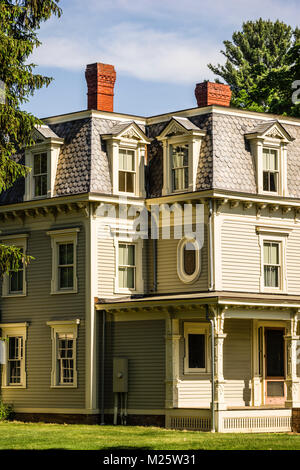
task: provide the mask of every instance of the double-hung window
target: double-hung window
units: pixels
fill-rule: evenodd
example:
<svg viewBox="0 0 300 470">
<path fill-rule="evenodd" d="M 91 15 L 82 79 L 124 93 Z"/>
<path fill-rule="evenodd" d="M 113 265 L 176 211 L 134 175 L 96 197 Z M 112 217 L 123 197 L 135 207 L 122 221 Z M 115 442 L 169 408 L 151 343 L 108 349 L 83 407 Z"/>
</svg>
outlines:
<svg viewBox="0 0 300 470">
<path fill-rule="evenodd" d="M 125 149 L 120 148 L 119 151 L 119 191 L 127 193 L 135 193 L 136 168 L 135 167 L 136 163 L 135 162 L 136 158 L 135 154 L 135 150 Z"/>
<path fill-rule="evenodd" d="M 74 358 L 75 360 L 74 353 L 74 335 L 71 333 L 59 333 L 58 336 L 58 356 L 59 368 L 58 366 L 59 372 L 59 384 L 73 384 L 74 378 Z"/>
<path fill-rule="evenodd" d="M 263 148 L 263 191 L 278 193 L 279 183 L 279 171 L 278 152 L 277 150 L 268 148 Z"/>
<path fill-rule="evenodd" d="M 47 152 L 33 155 L 33 170 L 34 192 L 34 196 L 38 197 L 47 196 L 47 177 L 48 179 L 47 170 Z"/>
<path fill-rule="evenodd" d="M 10 269 L 9 274 L 9 294 L 21 294 L 23 293 L 24 285 L 24 275 L 25 277 L 24 265 L 22 261 L 20 261 L 18 267 L 18 271 Z M 23 253 L 23 249 L 21 247 L 21 253 Z"/>
<path fill-rule="evenodd" d="M 118 269 L 119 287 L 121 289 L 130 289 L 135 290 L 136 282 L 136 257 L 135 248 L 136 248 L 134 244 L 123 243 L 119 243 L 119 251 L 118 255 L 119 263 Z"/>
<path fill-rule="evenodd" d="M 80 323 L 80 319 L 76 319 L 72 320 L 50 321 L 46 324 L 51 327 L 52 351 L 52 360 L 51 383 L 51 388 L 77 387 L 77 351 L 78 331 L 78 327 Z"/>
<path fill-rule="evenodd" d="M 58 243 L 58 277 L 59 289 L 73 289 L 74 285 L 74 243 Z"/>
<path fill-rule="evenodd" d="M 188 143 L 184 145 L 171 145 L 171 154 L 172 176 L 172 187 L 173 191 L 179 191 L 188 189 L 189 179 L 189 163 L 188 154 L 189 148 Z"/>
<path fill-rule="evenodd" d="M 280 253 L 281 249 L 281 245 L 280 242 L 264 241 L 263 249 L 264 255 L 264 286 L 272 288 L 281 288 L 281 257 Z"/>
<path fill-rule="evenodd" d="M 27 288 L 26 285 L 26 268 L 24 264 L 22 258 L 19 262 L 18 266 L 12 266 L 8 273 L 3 276 L 2 291 L 2 296 L 6 297 L 25 296 Z M 0 238 L 1 243 L 7 245 L 11 245 L 16 247 L 20 249 L 21 254 L 26 255 L 27 247 L 27 242 L 28 234 L 21 234 L 19 235 L 7 235 Z"/>
<path fill-rule="evenodd" d="M 9 336 L 8 339 L 8 385 L 21 385 L 21 378 L 22 362 L 24 358 L 23 353 L 23 336 Z"/>
<path fill-rule="evenodd" d="M 80 230 L 78 227 L 50 231 L 46 233 L 51 237 L 52 255 L 52 271 L 51 290 L 51 294 L 59 294 L 76 293 L 78 289 L 77 282 L 77 237 Z"/>
<path fill-rule="evenodd" d="M 26 369 L 25 367 L 26 355 L 27 323 L 8 323 L 6 324 L 0 324 L 2 338 L 4 339 L 5 359 L 2 370 L 2 387 L 7 388 L 26 388 Z"/>
</svg>

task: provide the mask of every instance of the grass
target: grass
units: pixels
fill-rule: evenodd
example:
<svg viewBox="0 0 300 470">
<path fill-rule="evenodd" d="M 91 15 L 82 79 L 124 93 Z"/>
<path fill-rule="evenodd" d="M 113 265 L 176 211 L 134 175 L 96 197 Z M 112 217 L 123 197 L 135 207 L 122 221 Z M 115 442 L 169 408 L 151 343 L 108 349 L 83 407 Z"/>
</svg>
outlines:
<svg viewBox="0 0 300 470">
<path fill-rule="evenodd" d="M 0 422 L 0 450 L 20 449 L 25 450 L 30 449 L 39 450 L 56 449 L 79 450 L 118 450 L 122 449 L 169 450 L 272 450 L 300 450 L 300 434 L 285 433 L 279 434 L 272 433 L 266 434 L 215 434 L 198 432 L 170 430 L 152 427 L 114 426 L 80 425 L 66 425 L 35 423 Z"/>
</svg>

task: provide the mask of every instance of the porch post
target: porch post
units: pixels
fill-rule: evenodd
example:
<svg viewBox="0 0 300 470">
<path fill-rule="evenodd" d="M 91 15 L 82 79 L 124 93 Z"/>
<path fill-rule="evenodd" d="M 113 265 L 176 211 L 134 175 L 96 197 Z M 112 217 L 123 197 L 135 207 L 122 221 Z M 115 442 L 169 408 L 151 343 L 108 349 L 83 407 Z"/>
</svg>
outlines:
<svg viewBox="0 0 300 470">
<path fill-rule="evenodd" d="M 179 343 L 181 336 L 179 333 L 179 320 L 172 318 L 167 318 L 166 323 L 166 389 L 166 393 L 165 408 L 178 408 L 178 387 L 177 387 L 179 375 Z"/>
<path fill-rule="evenodd" d="M 224 326 L 225 312 L 226 308 L 219 309 L 219 308 L 215 310 L 213 321 L 214 321 L 215 343 L 214 345 L 215 349 L 215 375 L 214 379 L 215 383 L 215 400 L 214 407 L 216 414 L 216 431 L 221 432 L 222 430 L 222 411 L 226 410 L 227 408 L 225 401 L 225 382 L 223 372 L 223 348 L 224 340 L 227 336 L 224 332 Z"/>
<path fill-rule="evenodd" d="M 286 342 L 287 360 L 286 382 L 287 398 L 285 404 L 287 408 L 300 407 L 299 394 L 299 380 L 297 376 L 297 372 L 296 368 L 297 364 L 297 342 L 300 338 L 297 334 L 297 329 L 298 317 L 297 319 L 298 310 L 297 312 L 292 314 L 288 326 L 288 332 L 284 338 Z"/>
</svg>

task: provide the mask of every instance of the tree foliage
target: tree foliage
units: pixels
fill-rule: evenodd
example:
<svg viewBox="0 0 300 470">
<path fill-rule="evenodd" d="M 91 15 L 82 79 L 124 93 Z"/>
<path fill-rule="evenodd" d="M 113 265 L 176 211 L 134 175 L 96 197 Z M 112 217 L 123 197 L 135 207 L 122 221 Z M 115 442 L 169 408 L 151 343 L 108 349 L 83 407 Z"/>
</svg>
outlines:
<svg viewBox="0 0 300 470">
<path fill-rule="evenodd" d="M 18 178 L 26 176 L 30 170 L 14 161 L 11 157 L 23 148 L 32 144 L 32 133 L 34 126 L 42 123 L 30 113 L 21 110 L 21 105 L 26 102 L 35 90 L 49 85 L 52 79 L 38 74 L 34 74 L 35 65 L 27 61 L 34 48 L 40 45 L 37 34 L 41 24 L 53 15 L 60 16 L 62 11 L 58 6 L 59 0 L 0 0 L 0 82 L 2 86 L 2 93 L 0 99 L 0 191 L 8 190 Z M 15 247 L 8 247 L 0 244 L 0 276 L 11 268 L 17 269 L 21 262 L 26 263 L 30 258 L 23 255 L 21 251 Z"/>
<path fill-rule="evenodd" d="M 225 56 L 226 60 L 224 65 L 219 64 L 216 66 L 208 64 L 209 69 L 222 78 L 230 85 L 232 92 L 232 105 L 237 107 L 255 111 L 285 114 L 296 116 L 300 116 L 300 107 L 292 102 L 292 83 L 300 77 L 299 54 L 299 28 L 294 29 L 279 20 L 275 22 L 261 19 L 254 21 L 243 22 L 242 31 L 233 32 L 232 41 L 224 41 L 225 50 L 220 52 Z"/>
</svg>

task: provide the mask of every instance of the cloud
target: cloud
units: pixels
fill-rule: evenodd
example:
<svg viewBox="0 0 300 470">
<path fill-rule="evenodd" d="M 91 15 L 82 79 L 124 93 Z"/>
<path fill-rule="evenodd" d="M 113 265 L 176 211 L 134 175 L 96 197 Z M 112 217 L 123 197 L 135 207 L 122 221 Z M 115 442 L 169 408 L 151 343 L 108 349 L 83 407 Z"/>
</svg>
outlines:
<svg viewBox="0 0 300 470">
<path fill-rule="evenodd" d="M 218 50 L 215 44 L 203 44 L 198 37 L 186 37 L 180 34 L 159 31 L 152 29 L 145 29 L 137 25 L 125 23 L 114 27 L 101 33 L 98 37 L 94 37 L 92 42 L 88 40 L 82 41 L 70 38 L 47 37 L 43 39 L 43 45 L 38 48 L 31 58 L 34 62 L 42 66 L 70 69 L 81 69 L 88 63 L 100 61 L 113 64 L 119 72 L 144 80 L 180 83 L 189 83 L 213 77 L 207 67 L 208 62 L 217 60 Z"/>
</svg>

